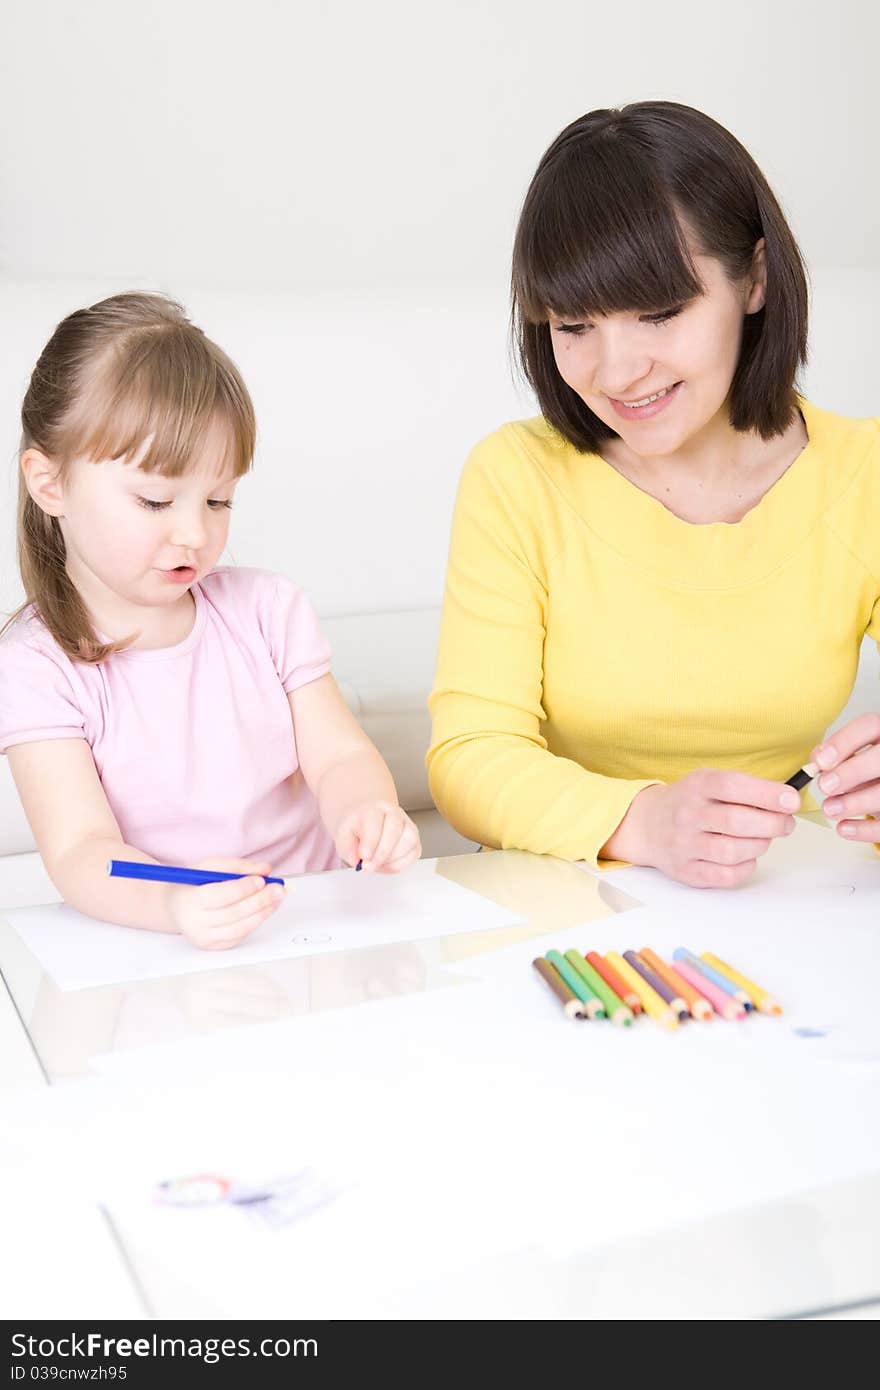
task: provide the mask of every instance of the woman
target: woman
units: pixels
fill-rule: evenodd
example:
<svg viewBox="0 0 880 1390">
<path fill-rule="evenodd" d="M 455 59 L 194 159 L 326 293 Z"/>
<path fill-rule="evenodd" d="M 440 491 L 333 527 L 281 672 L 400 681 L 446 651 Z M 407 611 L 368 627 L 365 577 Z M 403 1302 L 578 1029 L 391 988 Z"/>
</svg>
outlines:
<svg viewBox="0 0 880 1390">
<path fill-rule="evenodd" d="M 543 157 L 525 200 L 513 252 L 513 307 L 520 359 L 543 417 L 505 426 L 477 447 L 464 469 L 455 512 L 435 689 L 429 769 L 436 803 L 457 830 L 484 843 L 596 862 L 600 856 L 654 866 L 685 884 L 732 887 L 747 878 L 774 838 L 791 832 L 800 797 L 784 782 L 813 755 L 819 763 L 825 811 L 851 839 L 880 840 L 877 824 L 856 818 L 880 809 L 880 716 L 863 716 L 835 735 L 833 747 L 814 748 L 849 697 L 864 633 L 880 638 L 880 431 L 876 420 L 852 421 L 819 410 L 797 396 L 796 376 L 806 357 L 807 288 L 799 251 L 779 206 L 756 164 L 733 136 L 704 114 L 674 103 L 652 102 L 589 113 L 562 132 Z"/>
</svg>

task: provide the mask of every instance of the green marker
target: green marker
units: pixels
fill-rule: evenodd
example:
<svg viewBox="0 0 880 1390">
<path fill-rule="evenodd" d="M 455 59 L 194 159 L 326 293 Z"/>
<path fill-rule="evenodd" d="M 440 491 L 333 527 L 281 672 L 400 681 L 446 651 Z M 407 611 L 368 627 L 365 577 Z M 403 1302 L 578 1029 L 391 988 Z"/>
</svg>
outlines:
<svg viewBox="0 0 880 1390">
<path fill-rule="evenodd" d="M 631 1026 L 634 1016 L 630 1009 L 602 978 L 591 964 L 576 950 L 572 948 L 566 952 L 566 958 L 573 968 L 582 978 L 584 982 L 602 1002 L 612 1023 L 621 1026 Z"/>
<path fill-rule="evenodd" d="M 601 1019 L 606 1017 L 606 1012 L 601 1000 L 589 986 L 573 966 L 556 950 L 551 950 L 546 953 L 546 958 L 555 968 L 584 1005 L 587 1016 L 591 1019 Z"/>
</svg>

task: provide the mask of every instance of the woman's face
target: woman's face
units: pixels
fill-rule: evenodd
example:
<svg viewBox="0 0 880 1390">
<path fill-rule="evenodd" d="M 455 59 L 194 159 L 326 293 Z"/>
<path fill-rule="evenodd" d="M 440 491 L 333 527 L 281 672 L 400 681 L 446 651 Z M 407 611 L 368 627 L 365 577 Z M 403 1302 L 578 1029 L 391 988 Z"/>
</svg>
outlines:
<svg viewBox="0 0 880 1390">
<path fill-rule="evenodd" d="M 671 305 L 660 313 L 621 312 L 586 320 L 548 318 L 556 365 L 564 381 L 572 388 L 597 417 L 610 427 L 638 457 L 667 456 L 682 449 L 719 415 L 728 421 L 725 407 L 739 355 L 744 315 L 758 311 L 763 305 L 765 282 L 763 244 L 759 241 L 750 278 L 737 284 L 730 280 L 720 260 L 694 253 L 694 263 L 705 293 L 683 306 Z"/>
</svg>

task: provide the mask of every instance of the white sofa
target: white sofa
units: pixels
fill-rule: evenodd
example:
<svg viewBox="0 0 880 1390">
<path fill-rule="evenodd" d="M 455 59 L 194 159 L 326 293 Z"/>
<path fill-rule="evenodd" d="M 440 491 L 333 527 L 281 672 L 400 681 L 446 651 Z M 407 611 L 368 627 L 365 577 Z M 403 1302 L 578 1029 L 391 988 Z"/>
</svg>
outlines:
<svg viewBox="0 0 880 1390">
<path fill-rule="evenodd" d="M 261 436 L 254 472 L 240 487 L 233 520 L 230 560 L 286 572 L 312 594 L 335 652 L 335 673 L 351 706 L 389 762 L 404 805 L 419 820 L 426 856 L 473 848 L 441 820 L 430 799 L 424 764 L 429 728 L 425 702 L 431 685 L 451 511 L 460 468 L 471 445 L 502 421 L 533 410 L 529 397 L 515 386 L 507 350 L 505 282 L 501 266 L 499 283 L 481 293 L 465 292 L 457 300 L 432 294 L 335 300 L 171 287 L 197 321 L 238 360 L 255 399 Z M 36 355 L 56 322 L 73 309 L 127 286 L 94 282 L 32 282 L 0 279 L 0 435 L 7 469 L 0 479 L 0 610 L 10 610 L 20 599 L 14 555 L 15 457 L 21 396 Z M 814 272 L 813 357 L 805 388 L 815 403 L 856 416 L 880 412 L 873 352 L 874 323 L 880 304 L 880 272 Z M 6 763 L 0 757 L 0 906 L 53 895 L 36 856 Z M 877 653 L 870 643 L 847 712 L 880 706 Z"/>
</svg>

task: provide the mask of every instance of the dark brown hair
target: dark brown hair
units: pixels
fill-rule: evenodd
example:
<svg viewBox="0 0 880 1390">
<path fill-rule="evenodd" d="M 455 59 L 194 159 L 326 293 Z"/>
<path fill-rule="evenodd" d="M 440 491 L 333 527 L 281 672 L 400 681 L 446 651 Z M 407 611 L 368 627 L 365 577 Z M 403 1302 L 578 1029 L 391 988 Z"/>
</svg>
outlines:
<svg viewBox="0 0 880 1390">
<path fill-rule="evenodd" d="M 739 431 L 755 430 L 765 440 L 785 432 L 796 407 L 796 376 L 806 359 L 808 290 L 802 256 L 780 207 L 761 171 L 741 144 L 715 120 L 688 106 L 659 100 L 594 111 L 568 125 L 545 152 L 526 195 L 515 238 L 512 277 L 512 329 L 520 364 L 547 420 L 580 451 L 596 451 L 601 440 L 615 435 L 561 378 L 554 359 L 547 316 L 586 317 L 624 311 L 656 312 L 678 305 L 704 292 L 685 239 L 690 233 L 698 250 L 721 261 L 731 281 L 743 280 L 751 267 L 755 245 L 762 236 L 766 241 L 767 287 L 764 308 L 744 318 L 742 343 L 730 393 L 730 423 Z"/>
<path fill-rule="evenodd" d="M 252 402 L 238 370 L 222 350 L 189 321 L 181 305 L 161 294 L 124 292 L 69 315 L 56 328 L 37 361 L 23 404 L 21 452 L 33 447 L 53 461 L 62 477 L 73 459 L 133 458 L 147 445 L 138 467 L 172 477 L 182 476 L 197 457 L 208 428 L 217 419 L 226 427 L 228 466 L 236 478 L 248 470 L 254 453 L 256 429 Z M 31 603 L 60 646 L 73 660 L 96 662 L 127 645 L 135 637 L 109 644 L 99 643 L 79 593 L 67 575 L 65 545 L 58 519 L 39 508 L 19 475 L 18 559 L 26 600 L 5 626 L 9 626 Z"/>
</svg>

